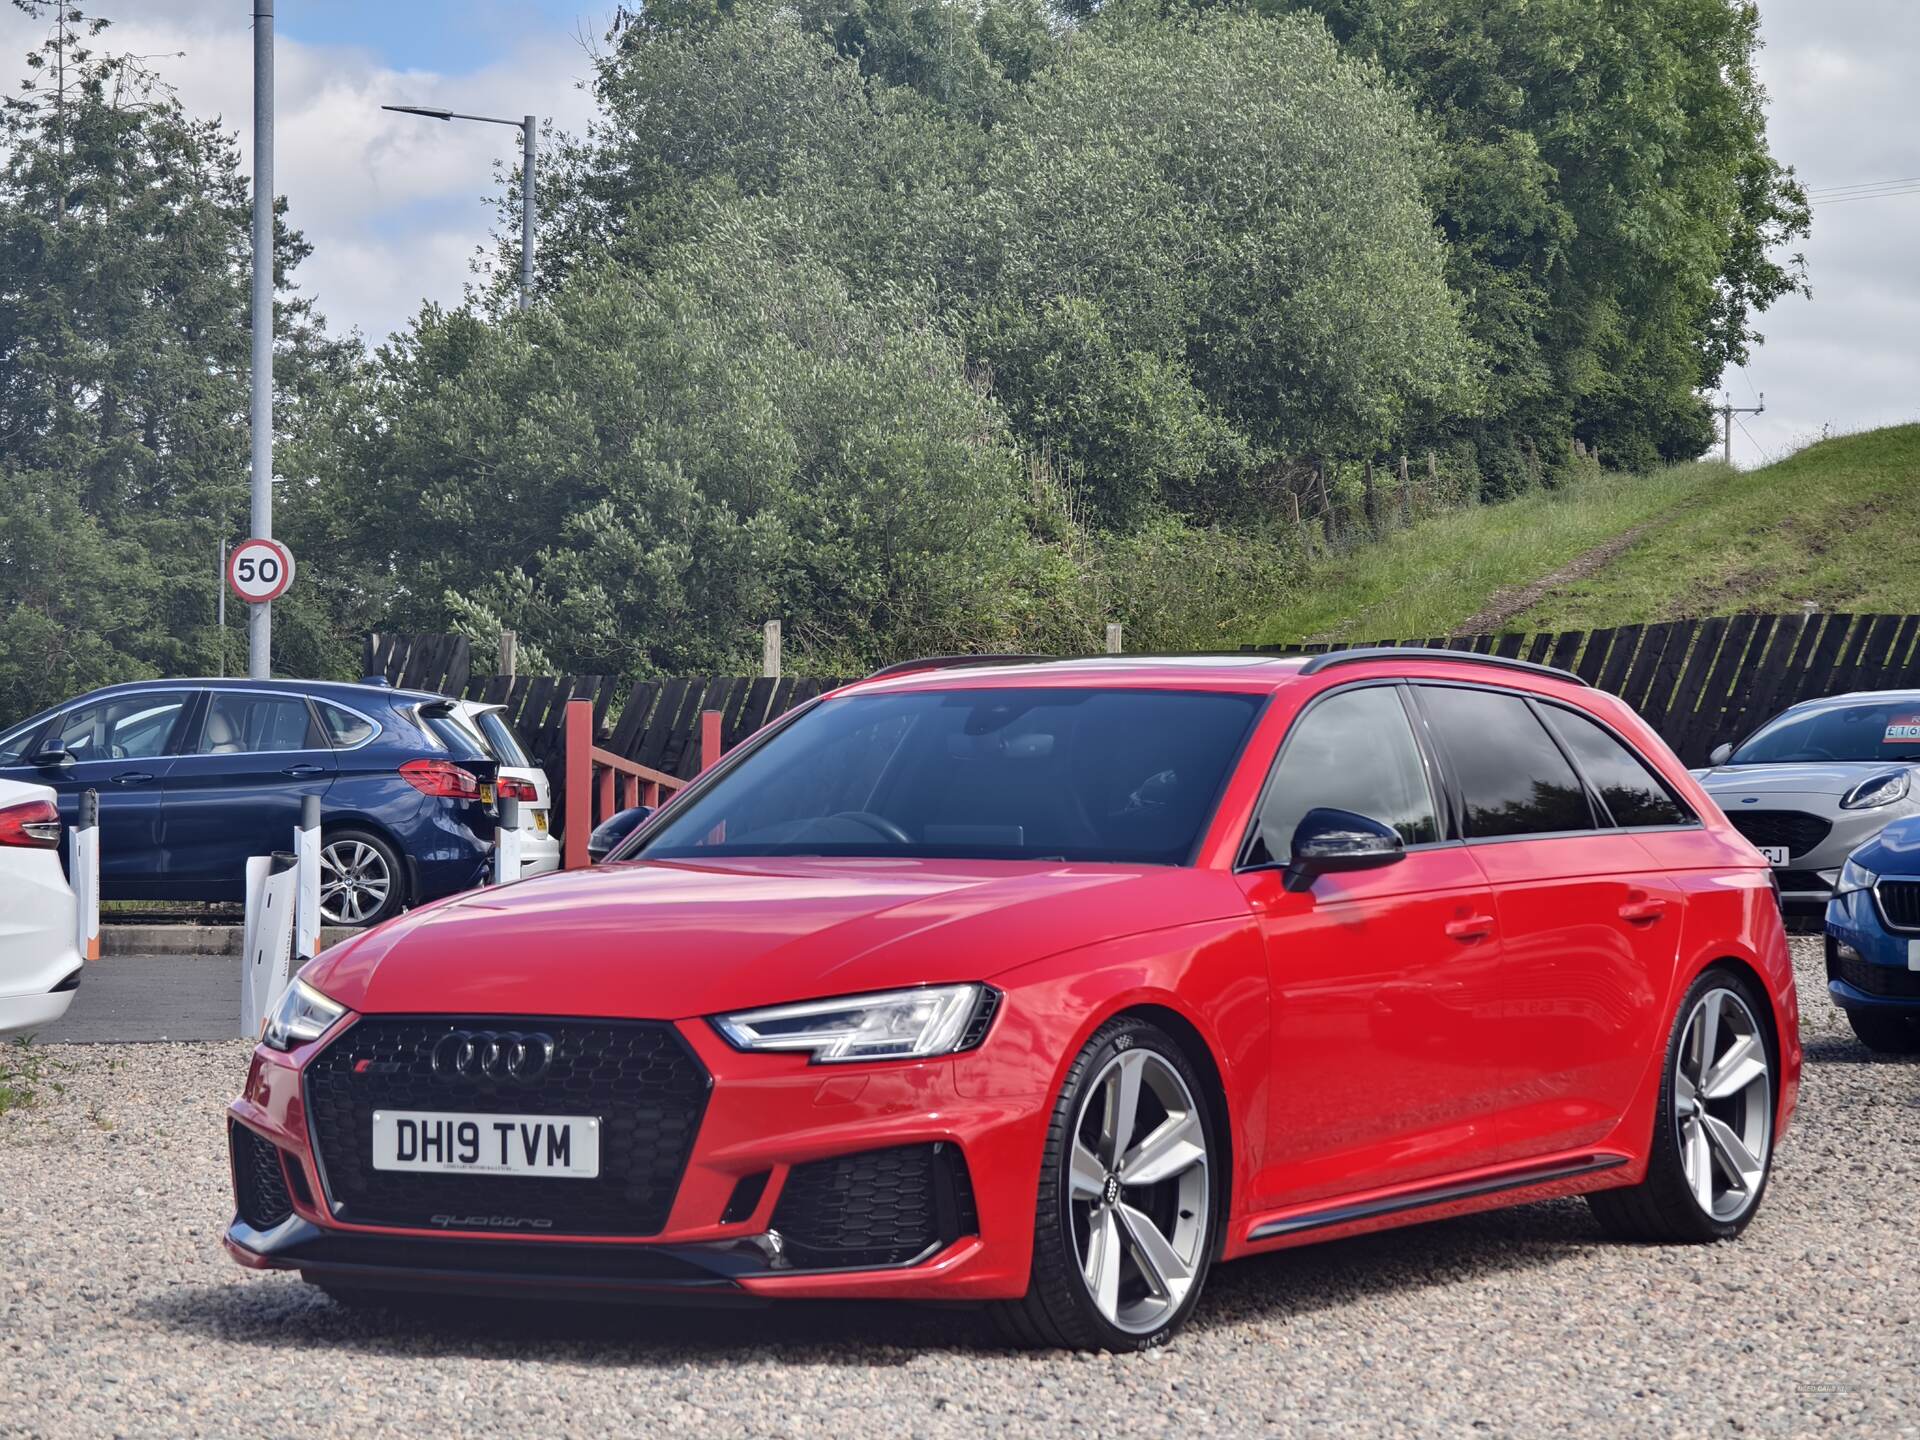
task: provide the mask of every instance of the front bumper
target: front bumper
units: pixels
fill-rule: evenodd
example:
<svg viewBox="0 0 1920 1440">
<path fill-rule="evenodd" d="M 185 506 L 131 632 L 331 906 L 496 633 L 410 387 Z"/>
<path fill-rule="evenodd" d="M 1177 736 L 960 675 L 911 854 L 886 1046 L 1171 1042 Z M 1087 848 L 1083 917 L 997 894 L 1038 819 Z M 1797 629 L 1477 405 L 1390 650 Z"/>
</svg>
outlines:
<svg viewBox="0 0 1920 1440">
<path fill-rule="evenodd" d="M 1897 1010 L 1920 1014 L 1920 934 L 1896 933 L 1887 927 L 1871 891 L 1857 891 L 1833 898 L 1827 907 L 1825 944 L 1830 996 L 1837 1005 L 1846 1010 Z"/>
<path fill-rule="evenodd" d="M 285 1184 L 285 1209 L 269 1211 L 273 1224 L 248 1223 L 246 1193 L 224 1243 L 235 1260 L 252 1269 L 296 1269 L 311 1281 L 345 1288 L 694 1301 L 765 1300 L 781 1297 L 976 1300 L 1016 1297 L 1026 1289 L 1036 1188 L 1046 1119 L 1044 1097 L 970 1099 L 956 1082 L 955 1060 L 823 1068 L 792 1055 L 745 1055 L 732 1050 L 701 1021 L 674 1027 L 713 1079 L 703 1115 L 664 1226 L 643 1237 L 467 1229 L 452 1221 L 444 1228 L 350 1224 L 334 1213 L 316 1157 L 301 1072 L 340 1032 L 288 1054 L 257 1048 L 244 1093 L 229 1109 L 230 1123 L 273 1145 Z M 826 1252 L 778 1239 L 774 1219 L 796 1171 L 814 1174 L 836 1159 L 951 1146 L 971 1178 L 965 1215 L 943 1214 L 937 1242 L 909 1257 L 880 1264 L 838 1264 Z"/>
</svg>

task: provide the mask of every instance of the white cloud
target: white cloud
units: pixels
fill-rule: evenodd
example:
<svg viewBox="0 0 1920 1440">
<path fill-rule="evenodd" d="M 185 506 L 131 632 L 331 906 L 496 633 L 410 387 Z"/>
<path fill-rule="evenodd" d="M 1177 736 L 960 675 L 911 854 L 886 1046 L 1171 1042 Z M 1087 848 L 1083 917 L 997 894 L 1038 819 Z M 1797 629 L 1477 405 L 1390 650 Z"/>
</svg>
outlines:
<svg viewBox="0 0 1920 1440">
<path fill-rule="evenodd" d="M 512 128 L 396 115 L 379 109 L 385 103 L 421 104 L 513 118 L 531 112 L 572 132 L 583 129 L 593 105 L 578 83 L 591 70 L 585 52 L 572 32 L 554 24 L 486 67 L 459 75 L 396 69 L 367 49 L 303 44 L 282 34 L 276 37 L 276 188 L 289 202 L 291 222 L 314 246 L 294 281 L 317 302 L 336 332 L 357 327 L 375 342 L 405 323 L 424 300 L 457 303 L 470 280 L 475 249 L 490 242 L 494 161 L 517 164 L 520 132 Z M 121 8 L 103 42 L 120 51 L 146 55 L 196 116 L 219 116 L 240 139 L 251 167 L 252 39 L 248 7 L 240 0 L 215 5 L 173 0 Z M 0 64 L 8 65 L 7 89 L 20 68 L 17 58 L 43 38 L 46 28 L 8 7 L 0 13 Z"/>
</svg>

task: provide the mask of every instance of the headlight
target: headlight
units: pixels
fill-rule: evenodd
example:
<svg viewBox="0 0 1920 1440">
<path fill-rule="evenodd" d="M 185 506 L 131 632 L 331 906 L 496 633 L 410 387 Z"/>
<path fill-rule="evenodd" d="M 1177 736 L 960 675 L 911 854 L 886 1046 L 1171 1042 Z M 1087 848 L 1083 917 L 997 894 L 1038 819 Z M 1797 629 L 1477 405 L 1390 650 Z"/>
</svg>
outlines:
<svg viewBox="0 0 1920 1440">
<path fill-rule="evenodd" d="M 730 1044 L 743 1051 L 809 1051 L 813 1064 L 925 1058 L 973 1048 L 982 1042 L 1000 995 L 989 986 L 963 983 L 792 1004 L 713 1017 L 712 1023 Z"/>
<path fill-rule="evenodd" d="M 284 1051 L 319 1038 L 345 1013 L 345 1009 L 299 979 L 294 979 L 263 1023 L 261 1041 L 271 1048 Z"/>
<path fill-rule="evenodd" d="M 1833 891 L 1836 897 L 1860 891 L 1871 890 L 1877 882 L 1878 876 L 1849 857 L 1842 867 Z"/>
<path fill-rule="evenodd" d="M 1898 771 L 1864 781 L 1847 794 L 1840 802 L 1842 809 L 1855 810 L 1878 808 L 1905 798 L 1910 791 L 1909 771 Z"/>
</svg>

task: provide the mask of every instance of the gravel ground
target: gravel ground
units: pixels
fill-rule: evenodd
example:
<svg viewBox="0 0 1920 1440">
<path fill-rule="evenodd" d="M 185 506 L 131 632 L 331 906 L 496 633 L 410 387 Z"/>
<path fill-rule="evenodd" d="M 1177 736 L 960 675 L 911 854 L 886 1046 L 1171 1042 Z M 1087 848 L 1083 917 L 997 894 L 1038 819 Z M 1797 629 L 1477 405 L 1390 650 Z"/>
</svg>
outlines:
<svg viewBox="0 0 1920 1440">
<path fill-rule="evenodd" d="M 1827 1003 L 1814 941 L 1797 940 L 1809 1060 L 1799 1119 L 1782 1150 L 1763 1211 L 1740 1243 L 1714 1249 L 1629 1247 L 1601 1241 L 1580 1202 L 1547 1203 L 1245 1261 L 1216 1271 L 1193 1325 L 1167 1352 L 1123 1359 L 1006 1352 L 968 1311 L 819 1306 L 747 1313 L 535 1311 L 501 1319 L 457 1315 L 420 1320 L 345 1312 L 290 1276 L 246 1276 L 217 1246 L 230 1209 L 220 1111 L 244 1072 L 242 1044 L 49 1047 L 38 1103 L 0 1117 L 0 1433 L 55 1436 L 209 1434 L 830 1434 L 1063 1436 L 1348 1433 L 1804 1434 L 1835 1429 L 1920 1434 L 1920 1249 L 1912 1242 L 1920 1173 L 1920 1065 L 1870 1060 Z"/>
</svg>

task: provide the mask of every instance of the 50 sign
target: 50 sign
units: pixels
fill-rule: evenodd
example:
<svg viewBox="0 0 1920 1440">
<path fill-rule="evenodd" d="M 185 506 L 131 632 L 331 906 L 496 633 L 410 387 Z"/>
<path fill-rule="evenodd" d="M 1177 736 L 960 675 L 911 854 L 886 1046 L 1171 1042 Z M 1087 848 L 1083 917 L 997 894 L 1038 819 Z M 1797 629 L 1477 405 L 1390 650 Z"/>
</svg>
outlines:
<svg viewBox="0 0 1920 1440">
<path fill-rule="evenodd" d="M 294 560 L 287 547 L 274 540 L 254 538 L 244 541 L 231 552 L 228 563 L 228 583 L 238 598 L 252 604 L 267 603 L 280 597 L 291 585 L 294 575 Z"/>
</svg>

